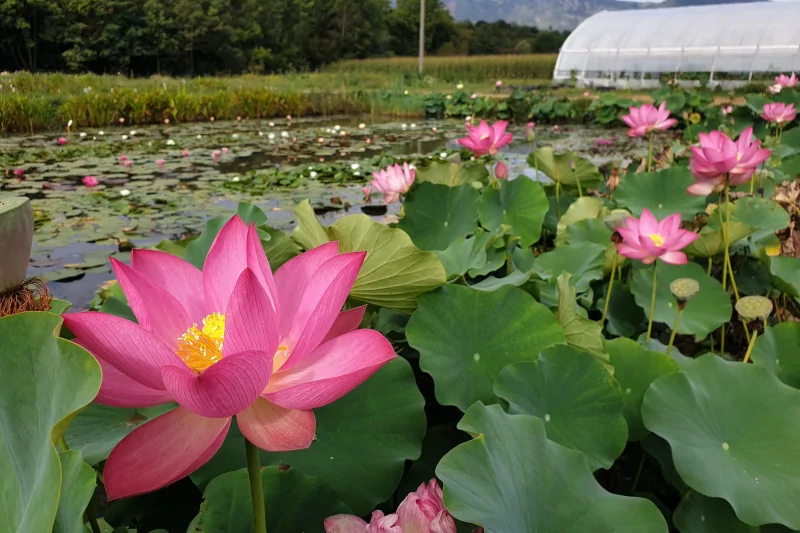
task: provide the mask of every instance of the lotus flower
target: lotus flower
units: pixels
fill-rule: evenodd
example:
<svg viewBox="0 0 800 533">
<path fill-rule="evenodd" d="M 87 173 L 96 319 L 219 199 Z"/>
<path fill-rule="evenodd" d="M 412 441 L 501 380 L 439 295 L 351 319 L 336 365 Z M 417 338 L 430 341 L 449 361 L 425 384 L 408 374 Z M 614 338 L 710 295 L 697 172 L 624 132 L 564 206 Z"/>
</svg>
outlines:
<svg viewBox="0 0 800 533">
<path fill-rule="evenodd" d="M 617 250 L 621 255 L 631 259 L 641 260 L 645 264 L 651 264 L 659 258 L 666 263 L 681 265 L 687 263 L 687 257 L 681 250 L 690 244 L 700 236 L 696 233 L 680 229 L 681 218 L 679 213 L 671 215 L 659 222 L 648 209 L 643 209 L 640 219 L 628 217 L 626 221 L 626 226 L 617 230 L 624 240 L 616 244 Z"/>
<path fill-rule="evenodd" d="M 793 72 L 790 77 L 784 74 L 779 75 L 775 79 L 775 84 L 780 86 L 784 88 L 795 87 L 798 83 L 798 78 Z"/>
<path fill-rule="evenodd" d="M 339 254 L 337 242 L 327 243 L 287 261 L 273 276 L 255 227 L 235 216 L 223 227 L 210 248 L 202 272 L 184 260 L 160 251 L 135 249 L 131 254 L 131 267 L 112 259 L 112 266 L 139 324 L 95 311 L 64 315 L 65 324 L 76 336 L 75 341 L 95 355 L 104 372 L 97 403 L 124 408 L 139 408 L 177 401 L 178 407 L 134 430 L 113 449 L 105 465 L 104 479 L 109 499 L 113 500 L 156 490 L 186 476 L 204 464 L 220 449 L 234 416 L 243 435 L 257 447 L 271 452 L 308 448 L 315 435 L 314 409 L 331 403 L 355 388 L 396 355 L 388 341 L 378 331 L 358 330 L 365 308 L 341 310 L 365 258 L 365 252 Z"/>
<path fill-rule="evenodd" d="M 182 153 L 182 157 L 188 157 L 190 154 L 188 150 L 184 150 Z"/>
<path fill-rule="evenodd" d="M 780 125 L 780 124 L 793 121 L 796 117 L 796 111 L 793 104 L 787 104 L 776 102 L 764 104 L 763 112 L 761 117 L 771 123 Z"/>
<path fill-rule="evenodd" d="M 59 137 L 57 143 L 58 141 L 58 144 L 63 146 L 64 145 L 67 143 L 67 139 L 63 137 Z"/>
<path fill-rule="evenodd" d="M 165 163 L 165 160 L 161 159 L 156 160 L 157 167 L 163 167 Z"/>
<path fill-rule="evenodd" d="M 455 521 L 443 505 L 442 491 L 436 480 L 432 479 L 429 483 L 420 485 L 416 492 L 409 494 L 398 507 L 396 514 L 385 515 L 380 511 L 373 511 L 369 525 L 358 516 L 348 515 L 337 515 L 330 517 L 324 521 L 325 533 L 456 533 Z"/>
<path fill-rule="evenodd" d="M 369 183 L 374 190 L 384 194 L 384 199 L 383 204 L 385 205 L 399 200 L 400 196 L 406 194 L 415 181 L 415 169 L 409 167 L 407 162 L 401 167 L 397 164 L 388 167 L 378 172 L 373 172 L 374 179 Z"/>
<path fill-rule="evenodd" d="M 525 130 L 526 139 L 530 142 L 533 142 L 535 139 L 535 122 L 530 122 L 526 125 Z"/>
<path fill-rule="evenodd" d="M 640 107 L 629 107 L 629 114 L 620 118 L 629 126 L 628 135 L 631 137 L 645 137 L 653 131 L 663 131 L 669 129 L 677 123 L 677 119 L 669 118 L 670 113 L 666 108 L 666 102 L 662 102 L 660 106 L 657 108 L 650 104 L 644 104 Z"/>
<path fill-rule="evenodd" d="M 24 172 L 25 172 L 23 168 L 18 168 L 14 170 L 13 173 L 17 178 L 22 179 L 24 176 Z"/>
<path fill-rule="evenodd" d="M 222 154 L 227 154 L 229 151 L 230 150 L 226 147 L 223 147 L 221 150 Z"/>
<path fill-rule="evenodd" d="M 361 189 L 365 199 L 368 200 L 371 198 L 372 191 L 372 187 L 366 186 Z"/>
<path fill-rule="evenodd" d="M 770 150 L 760 148 L 759 141 L 753 142 L 753 127 L 747 127 L 740 135 L 735 143 L 723 133 L 715 130 L 708 133 L 699 133 L 699 140 L 700 146 L 692 146 L 692 156 L 690 162 L 690 169 L 696 180 L 687 190 L 692 195 L 705 196 L 724 187 L 726 178 L 729 180 L 729 184 L 735 186 L 744 184 L 750 179 L 758 166 L 770 156 Z"/>
<path fill-rule="evenodd" d="M 501 80 L 497 80 L 495 83 L 495 87 L 499 89 L 502 85 L 502 81 Z"/>
<path fill-rule="evenodd" d="M 486 154 L 494 156 L 502 147 L 511 143 L 513 139 L 513 135 L 505 132 L 508 125 L 508 121 L 497 121 L 490 127 L 483 119 L 478 126 L 472 126 L 468 127 L 468 136 L 457 140 L 457 142 L 471 151 L 477 156 L 487 155 Z"/>
<path fill-rule="evenodd" d="M 506 164 L 501 161 L 496 164 L 495 169 L 495 177 L 499 180 L 506 180 L 509 176 L 509 170 Z"/>
<path fill-rule="evenodd" d="M 96 187 L 99 183 L 99 181 L 96 177 L 92 176 L 85 176 L 82 180 L 83 185 L 89 188 L 91 188 Z"/>
</svg>

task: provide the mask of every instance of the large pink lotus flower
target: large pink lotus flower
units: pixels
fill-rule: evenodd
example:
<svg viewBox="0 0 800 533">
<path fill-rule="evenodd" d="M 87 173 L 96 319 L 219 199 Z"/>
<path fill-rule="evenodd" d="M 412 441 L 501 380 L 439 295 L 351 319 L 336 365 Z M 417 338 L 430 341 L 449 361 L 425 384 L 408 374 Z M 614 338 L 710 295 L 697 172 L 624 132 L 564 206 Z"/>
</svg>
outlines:
<svg viewBox="0 0 800 533">
<path fill-rule="evenodd" d="M 687 257 L 681 250 L 696 240 L 700 235 L 680 228 L 681 219 L 680 214 L 673 214 L 659 222 L 648 209 L 643 209 L 640 220 L 629 216 L 626 220 L 626 226 L 617 230 L 623 238 L 622 242 L 616 244 L 617 250 L 620 254 L 630 259 L 641 260 L 645 264 L 650 264 L 660 258 L 664 262 L 677 265 L 687 264 Z"/>
<path fill-rule="evenodd" d="M 330 517 L 324 521 L 326 533 L 456 533 L 455 521 L 443 505 L 442 491 L 436 480 L 432 479 L 429 483 L 420 485 L 416 492 L 409 494 L 398 507 L 396 514 L 385 515 L 380 511 L 374 511 L 369 524 L 357 516 L 347 515 L 338 515 Z"/>
<path fill-rule="evenodd" d="M 772 102 L 764 105 L 761 117 L 771 123 L 780 125 L 781 124 L 790 122 L 796 118 L 796 110 L 793 103 L 788 104 L 777 102 Z"/>
<path fill-rule="evenodd" d="M 488 155 L 494 156 L 502 147 L 511 143 L 513 139 L 513 135 L 505 132 L 508 125 L 508 121 L 496 121 L 491 127 L 483 119 L 478 126 L 472 126 L 468 127 L 468 136 L 464 138 L 460 138 L 457 142 L 471 151 L 477 156 Z"/>
<path fill-rule="evenodd" d="M 775 79 L 775 84 L 785 88 L 791 87 L 795 87 L 798 83 L 798 78 L 793 72 L 790 77 L 784 74 L 779 75 Z"/>
<path fill-rule="evenodd" d="M 365 308 L 340 311 L 366 257 L 364 252 L 338 254 L 338 243 L 327 243 L 287 261 L 273 276 L 255 227 L 235 216 L 224 226 L 210 248 L 202 272 L 184 260 L 160 251 L 136 249 L 131 256 L 131 267 L 112 259 L 112 266 L 139 324 L 95 311 L 65 315 L 65 323 L 80 344 L 96 357 L 104 373 L 97 403 L 118 407 L 141 408 L 176 401 L 180 406 L 134 430 L 113 449 L 104 467 L 104 481 L 110 500 L 151 492 L 186 476 L 207 462 L 222 445 L 234 414 L 243 435 L 256 446 L 267 451 L 284 451 L 308 448 L 315 435 L 314 409 L 331 403 L 355 388 L 396 355 L 389 343 L 378 331 L 358 329 Z"/>
<path fill-rule="evenodd" d="M 653 131 L 663 131 L 669 129 L 677 123 L 677 120 L 669 117 L 670 113 L 666 108 L 666 102 L 662 102 L 658 108 L 650 104 L 644 104 L 640 107 L 629 107 L 629 114 L 620 117 L 630 128 L 627 133 L 629 137 L 645 137 Z"/>
<path fill-rule="evenodd" d="M 374 179 L 370 182 L 370 186 L 375 190 L 384 194 L 384 199 L 383 204 L 385 205 L 399 200 L 400 195 L 405 195 L 413 184 L 415 180 L 415 169 L 410 167 L 408 163 L 404 163 L 402 167 L 397 164 L 388 167 L 377 172 L 373 172 Z"/>
<path fill-rule="evenodd" d="M 736 186 L 744 184 L 751 178 L 757 167 L 770 156 L 770 150 L 760 148 L 759 140 L 753 141 L 753 127 L 747 127 L 740 135 L 736 143 L 723 133 L 716 130 L 706 133 L 699 133 L 699 146 L 692 146 L 692 156 L 690 162 L 690 169 L 695 178 L 695 183 L 688 187 L 687 192 L 694 195 L 705 196 L 724 187 L 726 178 L 731 186 Z"/>
</svg>

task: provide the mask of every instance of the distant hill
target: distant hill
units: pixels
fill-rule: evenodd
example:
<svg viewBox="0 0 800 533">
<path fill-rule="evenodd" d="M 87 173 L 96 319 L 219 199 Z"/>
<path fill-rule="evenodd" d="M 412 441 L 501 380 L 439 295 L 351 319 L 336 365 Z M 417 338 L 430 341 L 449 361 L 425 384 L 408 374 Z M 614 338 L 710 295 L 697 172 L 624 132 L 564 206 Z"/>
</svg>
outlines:
<svg viewBox="0 0 800 533">
<path fill-rule="evenodd" d="M 485 21 L 489 22 L 500 20 L 526 25 L 534 25 L 541 28 L 573 29 L 585 19 L 595 13 L 605 10 L 612 10 L 663 7 L 671 7 L 728 3 L 745 3 L 759 0 L 729 0 L 725 1 L 715 0 L 666 0 L 661 3 L 640 3 L 615 0 L 444 0 L 445 5 L 456 20 Z"/>
</svg>

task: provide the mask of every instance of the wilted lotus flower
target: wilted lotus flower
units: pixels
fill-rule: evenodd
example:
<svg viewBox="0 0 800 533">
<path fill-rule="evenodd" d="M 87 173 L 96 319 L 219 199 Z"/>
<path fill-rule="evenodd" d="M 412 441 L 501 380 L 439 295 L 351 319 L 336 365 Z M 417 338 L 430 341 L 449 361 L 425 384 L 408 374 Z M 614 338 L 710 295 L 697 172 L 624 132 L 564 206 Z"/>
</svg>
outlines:
<svg viewBox="0 0 800 533">
<path fill-rule="evenodd" d="M 24 171 L 25 172 L 23 168 L 18 168 L 13 171 L 14 176 L 15 176 L 20 179 L 22 179 L 24 175 Z"/>
<path fill-rule="evenodd" d="M 58 141 L 58 144 L 63 146 L 64 145 L 67 143 L 67 139 L 63 137 L 59 137 L 57 143 Z"/>
<path fill-rule="evenodd" d="M 157 167 L 163 167 L 165 163 L 165 160 L 161 159 L 156 160 Z"/>
<path fill-rule="evenodd" d="M 508 121 L 497 121 L 490 127 L 483 119 L 478 126 L 468 128 L 468 137 L 459 139 L 457 142 L 471 151 L 477 156 L 488 155 L 495 155 L 502 147 L 511 143 L 513 139 L 513 135 L 506 132 Z"/>
<path fill-rule="evenodd" d="M 667 263 L 679 265 L 687 263 L 687 257 L 681 250 L 696 240 L 700 236 L 693 232 L 680 229 L 681 218 L 679 213 L 671 215 L 659 222 L 648 209 L 643 209 L 640 220 L 629 216 L 626 220 L 626 227 L 621 227 L 617 230 L 624 240 L 616 245 L 617 251 L 622 255 L 631 259 L 640 260 L 645 264 L 650 264 L 659 259 Z"/>
<path fill-rule="evenodd" d="M 441 489 L 436 480 L 432 479 L 429 483 L 420 485 L 416 492 L 409 494 L 398 507 L 396 514 L 385 515 L 380 511 L 373 512 L 369 524 L 357 516 L 349 515 L 337 515 L 330 517 L 324 521 L 325 533 L 456 533 L 455 521 L 444 506 Z"/>
<path fill-rule="evenodd" d="M 794 104 L 786 104 L 778 102 L 772 102 L 764 105 L 763 111 L 761 117 L 771 123 L 780 125 L 781 124 L 793 121 L 796 117 L 796 112 Z"/>
<path fill-rule="evenodd" d="M 96 177 L 92 176 L 85 176 L 82 180 L 83 185 L 89 188 L 91 188 L 96 187 L 99 183 L 99 181 Z"/>
<path fill-rule="evenodd" d="M 495 167 L 495 177 L 499 180 L 506 180 L 509 176 L 509 170 L 507 166 L 504 162 L 500 161 Z"/>
<path fill-rule="evenodd" d="M 373 172 L 373 179 L 370 184 L 373 189 L 384 194 L 383 204 L 385 205 L 399 200 L 400 196 L 406 194 L 415 181 L 415 170 L 409 167 L 407 162 L 401 167 L 397 164 L 388 167 L 378 172 Z"/>
<path fill-rule="evenodd" d="M 669 129 L 677 123 L 677 119 L 669 118 L 670 113 L 666 108 L 666 102 L 662 102 L 658 108 L 650 104 L 644 104 L 640 107 L 629 107 L 629 114 L 620 118 L 629 126 L 628 135 L 631 137 L 643 137 L 649 134 L 653 131 L 663 131 Z"/>
<path fill-rule="evenodd" d="M 723 133 L 715 130 L 708 133 L 699 133 L 699 140 L 700 146 L 692 146 L 692 156 L 690 162 L 690 169 L 696 181 L 686 190 L 692 195 L 705 196 L 724 187 L 726 176 L 732 186 L 742 185 L 750 179 L 758 166 L 770 156 L 770 150 L 760 148 L 759 141 L 752 142 L 753 138 L 753 127 L 747 127 L 740 135 L 737 141 L 733 141 Z"/>
<path fill-rule="evenodd" d="M 793 72 L 790 77 L 784 74 L 779 75 L 775 79 L 775 84 L 783 88 L 787 88 L 794 87 L 798 84 L 798 78 Z"/>
<path fill-rule="evenodd" d="M 110 501 L 153 491 L 195 472 L 220 449 L 234 416 L 245 439 L 261 449 L 276 452 L 307 448 L 313 441 L 316 427 L 313 410 L 335 401 L 363 382 L 396 355 L 390 343 L 377 331 L 358 330 L 365 307 L 341 311 L 367 253 L 363 252 L 339 254 L 337 242 L 327 243 L 289 260 L 273 275 L 255 227 L 235 216 L 223 227 L 210 248 L 202 272 L 188 262 L 161 251 L 134 249 L 130 267 L 112 258 L 112 266 L 138 323 L 99 312 L 83 312 L 64 315 L 65 325 L 76 335 L 75 342 L 90 351 L 102 366 L 103 378 L 96 403 L 125 408 L 138 408 L 176 402 L 178 407 L 139 426 L 114 447 L 104 466 L 104 482 Z"/>
</svg>

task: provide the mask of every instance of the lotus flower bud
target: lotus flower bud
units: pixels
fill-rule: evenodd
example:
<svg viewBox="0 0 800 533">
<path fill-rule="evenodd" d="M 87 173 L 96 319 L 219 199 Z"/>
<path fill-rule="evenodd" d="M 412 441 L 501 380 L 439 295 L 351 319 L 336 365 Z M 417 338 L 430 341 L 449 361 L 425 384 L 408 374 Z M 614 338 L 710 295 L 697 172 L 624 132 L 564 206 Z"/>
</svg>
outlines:
<svg viewBox="0 0 800 533">
<path fill-rule="evenodd" d="M 0 293 L 6 292 L 19 286 L 24 282 L 32 249 L 34 222 L 33 213 L 29 199 L 24 197 L 14 197 L 12 198 L 0 199 Z"/>
</svg>

